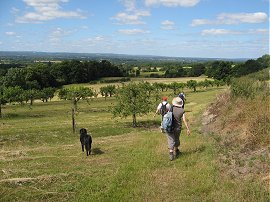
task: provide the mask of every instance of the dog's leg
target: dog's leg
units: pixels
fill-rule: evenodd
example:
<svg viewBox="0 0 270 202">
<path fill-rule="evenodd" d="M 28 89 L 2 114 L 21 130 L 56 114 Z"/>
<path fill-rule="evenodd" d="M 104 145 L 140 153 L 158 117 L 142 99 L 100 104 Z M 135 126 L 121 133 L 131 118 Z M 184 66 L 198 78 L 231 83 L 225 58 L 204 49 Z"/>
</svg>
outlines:
<svg viewBox="0 0 270 202">
<path fill-rule="evenodd" d="M 84 146 L 85 145 L 81 144 L 82 148 L 82 152 L 84 152 Z"/>
</svg>

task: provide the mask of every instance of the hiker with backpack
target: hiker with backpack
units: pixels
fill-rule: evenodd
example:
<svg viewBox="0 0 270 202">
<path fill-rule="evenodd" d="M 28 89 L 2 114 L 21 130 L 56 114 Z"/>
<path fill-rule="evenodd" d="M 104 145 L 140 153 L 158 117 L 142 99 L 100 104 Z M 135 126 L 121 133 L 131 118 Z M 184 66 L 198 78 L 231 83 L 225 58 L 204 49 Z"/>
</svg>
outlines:
<svg viewBox="0 0 270 202">
<path fill-rule="evenodd" d="M 182 121 L 183 121 L 185 125 L 187 130 L 187 134 L 190 135 L 190 130 L 186 120 L 185 113 L 184 109 L 182 108 L 183 104 L 183 100 L 179 97 L 177 97 L 172 100 L 172 106 L 167 114 L 165 115 L 162 123 L 164 131 L 166 132 L 168 142 L 169 154 L 169 158 L 171 161 L 175 158 L 179 157 L 180 153 L 181 153 L 179 149 L 180 143 L 180 135 L 182 127 Z"/>
<path fill-rule="evenodd" d="M 160 114 L 161 116 L 161 127 L 160 127 L 162 132 L 163 132 L 162 123 L 164 115 L 168 112 L 171 107 L 171 105 L 167 102 L 168 98 L 165 96 L 162 97 L 162 102 L 160 103 L 159 104 L 154 115 L 154 118 L 156 114 Z"/>
</svg>

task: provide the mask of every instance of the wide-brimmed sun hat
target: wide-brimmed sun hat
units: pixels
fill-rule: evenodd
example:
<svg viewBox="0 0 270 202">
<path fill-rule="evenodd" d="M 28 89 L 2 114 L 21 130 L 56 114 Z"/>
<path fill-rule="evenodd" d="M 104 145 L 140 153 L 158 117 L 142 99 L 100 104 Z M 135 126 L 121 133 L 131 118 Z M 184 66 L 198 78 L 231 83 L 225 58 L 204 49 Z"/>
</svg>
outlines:
<svg viewBox="0 0 270 202">
<path fill-rule="evenodd" d="M 172 103 L 174 106 L 181 107 L 183 106 L 183 100 L 179 97 L 175 97 L 174 99 L 173 97 Z"/>
</svg>

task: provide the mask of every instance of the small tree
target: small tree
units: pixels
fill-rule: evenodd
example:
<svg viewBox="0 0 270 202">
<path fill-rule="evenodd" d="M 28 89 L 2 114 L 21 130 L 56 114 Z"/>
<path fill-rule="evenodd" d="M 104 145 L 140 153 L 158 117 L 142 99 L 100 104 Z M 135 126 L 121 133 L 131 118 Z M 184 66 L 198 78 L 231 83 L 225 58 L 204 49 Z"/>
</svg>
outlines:
<svg viewBox="0 0 270 202">
<path fill-rule="evenodd" d="M 40 99 L 40 97 L 41 95 L 39 90 L 35 89 L 31 89 L 24 91 L 23 96 L 23 97 L 27 103 L 30 99 L 30 108 L 33 104 L 35 99 Z"/>
<path fill-rule="evenodd" d="M 100 94 L 101 94 L 103 98 L 104 96 L 106 101 L 106 97 L 107 98 L 109 94 L 107 88 L 108 87 L 103 86 L 105 87 L 101 87 L 100 90 Z"/>
<path fill-rule="evenodd" d="M 151 103 L 149 98 L 150 98 L 144 83 L 129 83 L 129 84 L 118 89 L 116 93 L 116 100 L 117 102 L 115 106 L 112 111 L 112 112 L 114 116 L 118 116 L 126 118 L 126 117 L 131 115 L 133 119 L 133 127 L 137 127 L 137 123 L 136 119 L 137 115 L 147 114 L 151 109 Z"/>
<path fill-rule="evenodd" d="M 55 90 L 56 92 L 55 88 L 50 87 L 42 89 L 40 93 L 40 97 L 43 102 L 48 102 L 49 98 L 51 100 L 54 96 Z"/>
<path fill-rule="evenodd" d="M 169 87 L 169 88 L 173 90 L 173 94 L 176 95 L 179 88 L 179 84 L 176 82 L 174 82 L 170 84 Z"/>
<path fill-rule="evenodd" d="M 5 91 L 4 87 L 1 86 L 0 89 L 0 118 L 2 118 L 2 105 L 6 104 L 7 103 L 7 99 L 6 101 L 4 94 L 4 89 Z"/>
<path fill-rule="evenodd" d="M 114 85 L 109 85 L 107 86 L 107 90 L 108 92 L 110 97 L 111 97 L 115 94 L 116 90 L 116 86 Z"/>
<path fill-rule="evenodd" d="M 3 95 L 5 100 L 10 103 L 15 102 L 17 102 L 22 103 L 24 100 L 23 93 L 24 95 L 24 91 L 20 86 L 17 86 L 13 87 L 9 87 L 4 89 Z"/>
<path fill-rule="evenodd" d="M 148 93 L 148 95 L 150 98 L 152 91 L 154 91 L 155 87 L 153 86 L 148 82 L 145 82 L 140 84 L 144 86 L 143 87 Z"/>
<path fill-rule="evenodd" d="M 100 90 L 101 95 L 105 97 L 105 101 L 108 96 L 112 97 L 113 94 L 114 96 L 116 88 L 115 85 L 109 85 L 107 86 L 101 87 Z"/>
<path fill-rule="evenodd" d="M 196 88 L 198 84 L 196 80 L 191 80 L 187 81 L 187 87 L 191 89 L 193 89 L 194 92 L 196 92 Z"/>
<path fill-rule="evenodd" d="M 64 89 L 64 88 L 59 91 L 58 95 L 60 99 L 69 100 L 73 101 L 72 102 L 72 125 L 73 133 L 75 133 L 75 113 L 77 110 L 77 106 L 79 101 L 82 100 L 86 100 L 94 95 L 94 93 L 92 89 L 91 88 L 81 87 L 74 87 L 72 88 Z"/>
</svg>

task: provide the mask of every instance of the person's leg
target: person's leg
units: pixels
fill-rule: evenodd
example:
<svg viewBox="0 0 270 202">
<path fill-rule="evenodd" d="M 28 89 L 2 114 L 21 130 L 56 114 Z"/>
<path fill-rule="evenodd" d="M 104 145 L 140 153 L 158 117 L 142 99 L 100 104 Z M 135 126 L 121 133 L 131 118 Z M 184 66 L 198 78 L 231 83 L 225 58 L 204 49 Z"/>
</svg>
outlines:
<svg viewBox="0 0 270 202">
<path fill-rule="evenodd" d="M 174 153 L 174 148 L 175 142 L 174 133 L 166 133 L 167 135 L 168 144 L 169 154 L 169 159 L 172 160 L 174 159 L 174 155 L 173 151 Z"/>
<path fill-rule="evenodd" d="M 179 129 L 177 129 L 175 130 L 174 131 L 175 142 L 174 147 L 175 155 L 177 158 L 180 154 L 180 149 L 179 151 L 180 143 L 180 136 L 181 130 Z"/>
<path fill-rule="evenodd" d="M 163 134 L 164 132 L 162 123 L 163 121 L 163 116 L 161 114 L 161 124 L 160 129 Z"/>
</svg>

